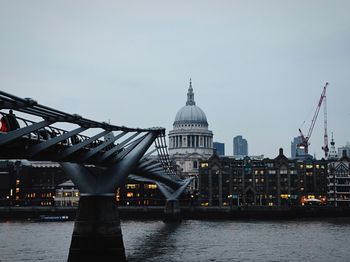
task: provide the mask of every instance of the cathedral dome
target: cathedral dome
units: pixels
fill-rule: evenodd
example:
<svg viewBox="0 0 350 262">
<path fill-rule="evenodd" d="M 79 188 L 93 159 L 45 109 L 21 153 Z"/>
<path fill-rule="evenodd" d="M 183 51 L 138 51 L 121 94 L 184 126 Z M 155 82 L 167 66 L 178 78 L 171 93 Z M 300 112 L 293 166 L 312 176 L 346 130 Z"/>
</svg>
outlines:
<svg viewBox="0 0 350 262">
<path fill-rule="evenodd" d="M 206 116 L 204 112 L 200 107 L 196 106 L 194 99 L 194 95 L 192 85 L 190 81 L 190 86 L 188 90 L 187 97 L 187 101 L 185 106 L 184 106 L 177 112 L 173 126 L 174 125 L 175 126 L 179 125 L 196 124 L 207 126 L 208 126 L 208 124 Z"/>
<path fill-rule="evenodd" d="M 208 125 L 206 116 L 202 109 L 195 105 L 187 105 L 183 107 L 177 112 L 174 123 L 174 125 L 183 124 L 201 124 Z"/>
</svg>

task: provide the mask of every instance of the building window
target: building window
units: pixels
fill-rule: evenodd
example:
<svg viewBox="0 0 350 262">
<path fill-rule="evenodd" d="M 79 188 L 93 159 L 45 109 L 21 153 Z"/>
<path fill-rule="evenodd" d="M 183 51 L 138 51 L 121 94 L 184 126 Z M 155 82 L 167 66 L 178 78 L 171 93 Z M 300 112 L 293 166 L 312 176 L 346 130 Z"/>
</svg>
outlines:
<svg viewBox="0 0 350 262">
<path fill-rule="evenodd" d="M 201 168 L 207 168 L 209 166 L 207 162 L 203 163 L 201 163 Z"/>
<path fill-rule="evenodd" d="M 198 164 L 197 161 L 193 161 L 193 168 L 196 169 L 198 168 Z"/>
<path fill-rule="evenodd" d="M 126 189 L 136 189 L 136 184 L 127 184 L 126 187 Z"/>
<path fill-rule="evenodd" d="M 157 185 L 155 184 L 149 184 L 148 187 L 148 189 L 157 189 Z"/>
</svg>

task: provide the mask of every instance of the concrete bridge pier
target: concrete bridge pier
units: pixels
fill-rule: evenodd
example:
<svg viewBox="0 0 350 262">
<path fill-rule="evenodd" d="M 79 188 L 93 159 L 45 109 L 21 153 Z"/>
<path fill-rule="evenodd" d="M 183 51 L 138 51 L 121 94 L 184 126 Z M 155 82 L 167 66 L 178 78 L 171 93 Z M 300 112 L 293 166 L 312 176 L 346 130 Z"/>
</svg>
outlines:
<svg viewBox="0 0 350 262">
<path fill-rule="evenodd" d="M 114 195 L 90 195 L 80 196 L 79 205 L 72 236 L 68 259 L 69 262 L 78 261 L 126 261 L 125 252 L 118 210 Z"/>
<path fill-rule="evenodd" d="M 180 210 L 179 200 L 175 199 L 168 199 L 166 202 L 165 208 L 164 211 L 164 217 L 163 221 L 167 223 L 171 223 L 175 222 L 176 223 L 180 223 L 182 220 L 182 218 Z"/>
</svg>

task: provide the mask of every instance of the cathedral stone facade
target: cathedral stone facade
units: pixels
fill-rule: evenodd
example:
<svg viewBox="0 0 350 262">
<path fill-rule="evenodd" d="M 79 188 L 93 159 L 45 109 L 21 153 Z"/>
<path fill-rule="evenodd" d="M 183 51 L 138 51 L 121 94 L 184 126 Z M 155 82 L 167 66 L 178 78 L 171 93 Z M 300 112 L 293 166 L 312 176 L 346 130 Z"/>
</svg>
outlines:
<svg viewBox="0 0 350 262">
<path fill-rule="evenodd" d="M 178 167 L 184 176 L 194 176 L 195 178 L 192 185 L 192 189 L 198 189 L 197 183 L 198 179 L 199 162 L 208 159 L 213 153 L 213 132 L 208 129 L 208 124 L 206 116 L 202 109 L 196 105 L 191 80 L 188 91 L 186 105 L 181 108 L 177 113 L 173 125 L 173 129 L 169 133 L 169 152 L 171 159 L 175 161 Z"/>
</svg>

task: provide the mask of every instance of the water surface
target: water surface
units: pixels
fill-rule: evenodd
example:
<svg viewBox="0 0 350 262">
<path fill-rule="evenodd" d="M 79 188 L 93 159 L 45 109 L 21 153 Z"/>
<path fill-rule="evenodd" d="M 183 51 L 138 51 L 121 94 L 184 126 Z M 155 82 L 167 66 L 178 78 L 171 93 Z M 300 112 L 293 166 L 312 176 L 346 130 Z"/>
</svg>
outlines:
<svg viewBox="0 0 350 262">
<path fill-rule="evenodd" d="M 350 218 L 337 218 L 337 219 L 317 220 L 265 221 L 212 221 L 186 220 L 179 224 L 165 224 L 161 221 L 122 221 L 122 228 L 126 253 L 128 261 L 269 261 L 350 261 Z M 68 253 L 74 222 L 4 222 L 0 223 L 0 261 L 66 261 Z"/>
</svg>

